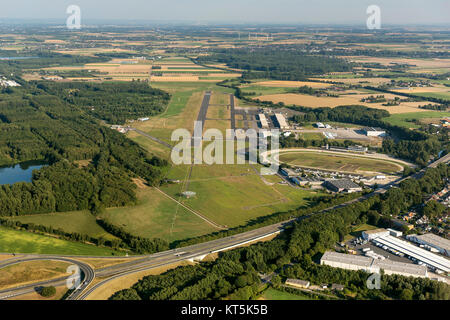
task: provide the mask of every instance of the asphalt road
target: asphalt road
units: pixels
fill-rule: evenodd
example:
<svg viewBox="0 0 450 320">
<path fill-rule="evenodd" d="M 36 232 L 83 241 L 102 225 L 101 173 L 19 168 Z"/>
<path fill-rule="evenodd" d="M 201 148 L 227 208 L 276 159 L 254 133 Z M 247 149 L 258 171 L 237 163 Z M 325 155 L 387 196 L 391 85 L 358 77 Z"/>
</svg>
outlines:
<svg viewBox="0 0 450 320">
<path fill-rule="evenodd" d="M 95 273 L 92 267 L 87 264 L 71 258 L 65 257 L 49 256 L 41 255 L 39 256 L 27 256 L 19 257 L 16 259 L 8 259 L 8 261 L 0 263 L 0 269 L 24 262 L 37 261 L 61 261 L 70 263 L 70 264 L 78 266 L 80 270 L 80 286 L 73 291 L 67 298 L 67 300 L 76 300 L 81 293 L 91 284 L 95 277 Z M 0 299 L 6 299 L 36 291 L 39 287 L 51 285 L 57 286 L 66 284 L 66 283 L 69 276 L 46 281 L 42 281 L 32 284 L 25 285 L 14 288 L 2 290 L 0 292 Z"/>
</svg>

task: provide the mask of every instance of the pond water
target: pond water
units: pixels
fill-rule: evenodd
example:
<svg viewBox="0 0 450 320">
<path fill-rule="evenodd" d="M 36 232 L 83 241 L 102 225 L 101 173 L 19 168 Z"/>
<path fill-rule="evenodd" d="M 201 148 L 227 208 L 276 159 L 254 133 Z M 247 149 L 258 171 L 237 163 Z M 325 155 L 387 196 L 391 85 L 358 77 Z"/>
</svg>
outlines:
<svg viewBox="0 0 450 320">
<path fill-rule="evenodd" d="M 32 174 L 33 170 L 37 170 L 48 164 L 42 161 L 29 161 L 31 162 L 26 162 L 18 164 L 12 166 L 0 167 L 0 185 L 7 184 L 13 184 L 19 182 L 31 182 L 32 178 Z"/>
</svg>

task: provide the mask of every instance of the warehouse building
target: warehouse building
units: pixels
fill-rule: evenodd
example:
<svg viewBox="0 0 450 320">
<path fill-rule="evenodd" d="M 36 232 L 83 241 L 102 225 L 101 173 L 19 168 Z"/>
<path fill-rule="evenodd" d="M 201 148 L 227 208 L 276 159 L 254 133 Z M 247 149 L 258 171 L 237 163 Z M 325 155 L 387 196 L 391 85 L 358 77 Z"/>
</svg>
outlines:
<svg viewBox="0 0 450 320">
<path fill-rule="evenodd" d="M 388 230 L 384 229 L 376 229 L 372 230 L 367 230 L 362 232 L 362 235 L 363 239 L 368 240 L 370 240 L 369 241 L 381 236 L 386 236 L 390 234 L 390 233 Z"/>
<path fill-rule="evenodd" d="M 422 235 L 408 235 L 407 238 L 408 240 L 424 245 L 428 246 L 437 250 L 441 253 L 447 256 L 450 256 L 450 241 L 446 239 L 430 233 Z"/>
<path fill-rule="evenodd" d="M 426 250 L 408 242 L 399 239 L 390 235 L 376 237 L 372 240 L 375 244 L 381 247 L 386 250 L 393 252 L 394 254 L 399 253 L 403 254 L 413 261 L 428 267 L 433 270 L 440 272 L 450 273 L 450 260 Z"/>
<path fill-rule="evenodd" d="M 328 251 L 325 252 L 320 261 L 321 265 L 327 265 L 333 267 L 349 270 L 355 270 L 353 271 L 362 270 L 371 273 L 380 273 L 382 269 L 386 275 L 396 274 L 405 276 L 409 276 L 425 278 L 428 277 L 427 267 L 418 265 L 388 260 L 380 260 L 370 257 L 358 256 L 349 254 L 345 254 Z"/>
<path fill-rule="evenodd" d="M 358 185 L 352 181 L 348 179 L 338 179 L 336 180 L 329 180 L 325 182 L 325 187 L 334 192 L 346 192 L 351 193 L 358 192 L 362 191 L 362 188 Z"/>
<path fill-rule="evenodd" d="M 289 126 L 285 118 L 282 114 L 275 114 L 275 117 L 277 122 L 280 129 L 289 129 Z"/>
<path fill-rule="evenodd" d="M 367 127 L 363 129 L 364 134 L 369 137 L 382 137 L 386 135 L 386 131 L 384 129 L 371 127 Z"/>
<path fill-rule="evenodd" d="M 269 128 L 269 126 L 266 116 L 263 114 L 259 114 L 259 121 L 260 119 L 261 128 L 265 129 Z"/>
</svg>

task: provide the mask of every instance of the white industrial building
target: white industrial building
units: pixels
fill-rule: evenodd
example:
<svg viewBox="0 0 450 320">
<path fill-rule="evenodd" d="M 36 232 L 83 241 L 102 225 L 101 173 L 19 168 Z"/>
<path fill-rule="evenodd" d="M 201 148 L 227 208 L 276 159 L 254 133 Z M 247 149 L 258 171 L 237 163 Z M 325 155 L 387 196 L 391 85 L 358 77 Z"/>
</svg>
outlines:
<svg viewBox="0 0 450 320">
<path fill-rule="evenodd" d="M 269 128 L 269 126 L 266 116 L 263 114 L 259 114 L 259 121 L 260 119 L 261 128 L 265 129 Z"/>
<path fill-rule="evenodd" d="M 407 263 L 398 262 L 390 260 L 381 260 L 370 257 L 358 256 L 356 255 L 337 253 L 338 252 L 326 251 L 320 261 L 321 265 L 327 265 L 333 267 L 344 269 L 357 271 L 358 270 L 362 270 L 371 273 L 380 273 L 382 269 L 386 275 L 396 274 L 406 276 L 419 277 L 424 278 L 428 277 L 428 272 L 426 267 L 424 266 Z"/>
<path fill-rule="evenodd" d="M 372 239 L 373 242 L 384 249 L 393 252 L 394 254 L 399 253 L 404 255 L 408 257 L 413 261 L 423 265 L 427 266 L 433 270 L 448 273 L 450 272 L 450 260 L 419 247 L 413 244 L 397 238 L 390 235 L 381 235 L 373 238 Z"/>
<path fill-rule="evenodd" d="M 289 126 L 285 118 L 282 114 L 275 114 L 275 117 L 280 129 L 289 129 Z"/>
<path fill-rule="evenodd" d="M 428 246 L 437 250 L 441 253 L 447 256 L 450 256 L 450 241 L 446 239 L 430 233 L 422 235 L 408 235 L 407 238 L 409 240 L 418 243 L 422 245 Z"/>
<path fill-rule="evenodd" d="M 370 137 L 382 137 L 386 135 L 386 131 L 384 129 L 371 127 L 367 127 L 363 129 L 364 134 Z"/>
<path fill-rule="evenodd" d="M 368 240 L 372 240 L 377 237 L 381 236 L 385 236 L 390 234 L 390 232 L 388 230 L 384 229 L 376 229 L 372 230 L 367 230 L 362 232 L 362 235 L 363 239 Z"/>
</svg>

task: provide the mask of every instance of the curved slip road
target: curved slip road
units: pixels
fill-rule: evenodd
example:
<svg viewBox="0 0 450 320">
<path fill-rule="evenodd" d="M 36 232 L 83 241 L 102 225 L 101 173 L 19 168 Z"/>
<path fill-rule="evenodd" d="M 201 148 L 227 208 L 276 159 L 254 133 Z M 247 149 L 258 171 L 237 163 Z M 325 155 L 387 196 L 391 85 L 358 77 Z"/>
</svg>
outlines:
<svg viewBox="0 0 450 320">
<path fill-rule="evenodd" d="M 82 293 L 84 289 L 88 287 L 95 278 L 95 273 L 93 268 L 87 264 L 67 257 L 49 256 L 41 255 L 43 256 L 25 256 L 14 259 L 10 259 L 6 262 L 0 263 L 0 269 L 25 262 L 38 261 L 50 261 L 48 260 L 66 262 L 79 267 L 81 275 L 80 284 L 67 298 L 67 300 L 75 300 Z M 10 289 L 0 290 L 0 299 L 6 299 L 20 295 L 35 292 L 37 287 L 48 285 L 58 285 L 65 284 L 70 275 L 66 277 L 62 277 L 46 281 L 42 281 L 32 284 L 25 285 Z"/>
</svg>

